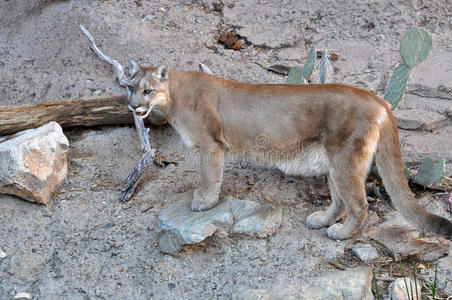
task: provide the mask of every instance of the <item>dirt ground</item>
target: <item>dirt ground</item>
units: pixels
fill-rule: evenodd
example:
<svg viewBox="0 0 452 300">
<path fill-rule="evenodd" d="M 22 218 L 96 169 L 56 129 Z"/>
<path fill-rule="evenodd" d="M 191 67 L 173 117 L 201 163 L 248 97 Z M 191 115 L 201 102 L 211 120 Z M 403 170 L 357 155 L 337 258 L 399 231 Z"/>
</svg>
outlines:
<svg viewBox="0 0 452 300">
<path fill-rule="evenodd" d="M 278 233 L 264 240 L 237 235 L 223 240 L 215 237 L 196 247 L 188 247 L 177 256 L 166 255 L 159 251 L 155 231 L 157 213 L 170 204 L 171 195 L 193 189 L 198 181 L 198 155 L 185 147 L 177 135 L 169 126 L 153 127 L 150 132 L 151 143 L 171 163 L 164 168 L 150 166 L 130 203 L 123 204 L 118 201 L 120 186 L 140 158 L 139 142 L 134 127 L 120 126 L 64 129 L 70 143 L 70 168 L 68 178 L 48 207 L 30 203 L 11 196 L 0 195 L 0 246 L 8 255 L 0 264 L 0 299 L 9 299 L 18 292 L 29 292 L 37 299 L 225 299 L 243 288 L 264 288 L 282 283 L 296 284 L 297 280 L 336 269 L 327 261 L 340 261 L 345 267 L 363 265 L 346 248 L 364 236 L 342 242 L 328 240 L 325 230 L 309 230 L 305 224 L 306 216 L 329 203 L 325 179 L 285 176 L 277 170 L 269 170 L 242 163 L 230 162 L 226 165 L 222 194 L 283 207 L 285 221 Z M 285 77 L 265 70 L 255 62 L 264 65 L 281 64 L 291 66 L 303 64 L 311 45 L 337 53 L 339 58 L 333 65 L 329 81 L 350 84 L 373 90 L 382 95 L 390 73 L 401 60 L 398 49 L 401 36 L 412 26 L 422 26 L 431 33 L 435 43 L 432 53 L 423 64 L 449 70 L 449 77 L 437 72 L 430 75 L 437 80 L 413 81 L 421 75 L 412 74 L 405 101 L 432 101 L 422 111 L 444 115 L 441 125 L 430 131 L 400 130 L 405 161 L 416 166 L 426 154 L 445 158 L 449 166 L 452 161 L 452 109 L 451 56 L 452 16 L 450 1 L 355 1 L 245 1 L 169 1 L 88 1 L 12 0 L 0 2 L 0 105 L 14 105 L 83 96 L 125 93 L 117 83 L 112 68 L 92 53 L 86 40 L 78 30 L 77 23 L 81 22 L 91 31 L 102 50 L 125 66 L 129 57 L 135 57 L 140 63 L 156 65 L 164 62 L 174 69 L 197 70 L 199 61 L 205 63 L 219 76 L 248 82 L 284 83 Z M 241 51 L 227 50 L 216 42 L 222 29 L 235 29 L 245 44 Z M 380 261 L 373 263 L 381 276 L 387 271 L 388 254 L 379 248 Z M 378 219 L 380 212 L 391 209 L 388 199 L 381 199 L 378 207 L 371 205 L 371 215 Z M 433 192 L 415 189 L 417 196 L 432 202 L 437 198 Z M 443 209 L 442 214 L 452 220 L 444 205 L 428 209 Z M 439 63 L 431 60 L 439 54 L 445 59 Z"/>
</svg>

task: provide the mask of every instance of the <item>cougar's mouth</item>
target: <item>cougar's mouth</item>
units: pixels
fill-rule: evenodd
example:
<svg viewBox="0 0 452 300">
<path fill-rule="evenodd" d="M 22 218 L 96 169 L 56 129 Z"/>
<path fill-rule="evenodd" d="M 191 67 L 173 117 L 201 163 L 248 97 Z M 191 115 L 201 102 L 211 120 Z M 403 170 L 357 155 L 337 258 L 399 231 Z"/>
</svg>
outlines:
<svg viewBox="0 0 452 300">
<path fill-rule="evenodd" d="M 142 107 L 138 107 L 135 109 L 133 109 L 130 105 L 128 106 L 129 110 L 133 111 L 136 115 L 142 118 L 146 118 L 149 114 L 152 109 L 152 107 L 147 108 L 147 109 Z"/>
</svg>

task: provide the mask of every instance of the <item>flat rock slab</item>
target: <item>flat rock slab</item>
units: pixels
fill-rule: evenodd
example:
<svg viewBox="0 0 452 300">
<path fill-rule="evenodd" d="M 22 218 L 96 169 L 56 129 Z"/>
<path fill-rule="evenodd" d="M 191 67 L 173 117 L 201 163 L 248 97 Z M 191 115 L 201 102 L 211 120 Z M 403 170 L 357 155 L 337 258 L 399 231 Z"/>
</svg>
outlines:
<svg viewBox="0 0 452 300">
<path fill-rule="evenodd" d="M 68 156 L 69 143 L 59 124 L 55 122 L 51 122 L 36 129 L 25 130 L 10 136 L 0 138 L 0 193 L 11 194 L 33 202 L 47 204 L 50 200 L 52 195 L 65 178 L 67 174 L 68 162 L 67 156 Z"/>
<path fill-rule="evenodd" d="M 270 300 L 285 299 L 300 299 L 304 300 L 329 299 L 339 299 L 358 300 L 374 299 L 371 288 L 372 284 L 372 271 L 368 268 L 358 268 L 335 272 L 329 272 L 319 276 L 303 280 L 297 283 L 285 284 L 279 284 L 270 289 L 252 289 L 246 288 L 233 295 L 232 299 L 237 300 L 260 299 Z"/>
<path fill-rule="evenodd" d="M 447 118 L 445 115 L 433 112 L 420 109 L 400 110 L 398 109 L 393 112 L 395 119 L 396 117 L 398 127 L 402 129 L 411 130 L 426 130 L 428 131 L 439 128 L 443 126 Z"/>
<path fill-rule="evenodd" d="M 196 244 L 211 236 L 216 233 L 228 235 L 233 233 L 240 234 L 246 234 L 257 237 L 266 237 L 274 233 L 282 224 L 283 217 L 281 209 L 274 209 L 249 200 L 240 200 L 230 196 L 225 199 L 220 200 L 219 204 L 210 210 L 202 212 L 195 212 L 191 211 L 190 204 L 192 192 L 189 192 L 177 195 L 177 202 L 164 210 L 159 214 L 157 231 L 160 250 L 169 254 L 174 254 L 180 250 L 184 245 L 192 244 Z"/>
<path fill-rule="evenodd" d="M 402 219 L 403 218 L 396 213 L 395 212 L 388 221 L 380 225 L 373 231 L 369 233 L 369 236 L 385 246 L 396 260 L 409 258 L 415 260 L 429 262 L 435 261 L 444 256 L 449 252 L 451 242 L 439 236 L 434 236 L 421 238 L 419 231 Z"/>
</svg>

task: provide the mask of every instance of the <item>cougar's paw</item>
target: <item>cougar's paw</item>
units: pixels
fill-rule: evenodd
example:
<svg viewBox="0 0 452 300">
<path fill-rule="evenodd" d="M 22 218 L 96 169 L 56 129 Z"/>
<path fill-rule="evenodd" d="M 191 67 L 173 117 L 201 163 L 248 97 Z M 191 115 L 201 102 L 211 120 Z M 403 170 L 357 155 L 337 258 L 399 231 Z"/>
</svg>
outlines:
<svg viewBox="0 0 452 300">
<path fill-rule="evenodd" d="M 307 217 L 306 224 L 308 228 L 313 229 L 317 229 L 328 226 L 328 220 L 325 220 L 325 212 L 323 211 L 318 211 L 311 214 Z"/>
<path fill-rule="evenodd" d="M 342 228 L 342 224 L 336 224 L 338 223 L 334 224 L 327 229 L 327 234 L 329 238 L 335 240 L 340 240 L 341 238 L 339 236 Z"/>
<path fill-rule="evenodd" d="M 327 230 L 327 234 L 330 239 L 337 240 L 344 240 L 352 237 L 353 235 L 353 233 L 345 232 L 343 224 L 339 224 L 338 223 L 331 225 Z"/>
<path fill-rule="evenodd" d="M 199 190 L 195 190 L 193 194 L 193 198 L 191 203 L 191 207 L 192 211 L 196 211 L 198 212 L 208 210 L 212 208 L 216 205 L 218 201 L 218 197 L 204 197 L 200 191 Z"/>
</svg>

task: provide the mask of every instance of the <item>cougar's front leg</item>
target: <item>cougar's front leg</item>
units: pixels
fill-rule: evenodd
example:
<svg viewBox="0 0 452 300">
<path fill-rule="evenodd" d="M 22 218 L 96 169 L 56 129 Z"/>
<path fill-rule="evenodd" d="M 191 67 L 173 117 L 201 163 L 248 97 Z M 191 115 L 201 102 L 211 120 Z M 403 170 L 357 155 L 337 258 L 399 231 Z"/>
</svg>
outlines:
<svg viewBox="0 0 452 300">
<path fill-rule="evenodd" d="M 217 204 L 221 188 L 223 175 L 224 157 L 224 150 L 219 147 L 216 147 L 212 150 L 200 150 L 200 180 L 199 187 L 194 191 L 191 206 L 192 211 L 202 211 L 207 210 L 213 207 Z"/>
</svg>

